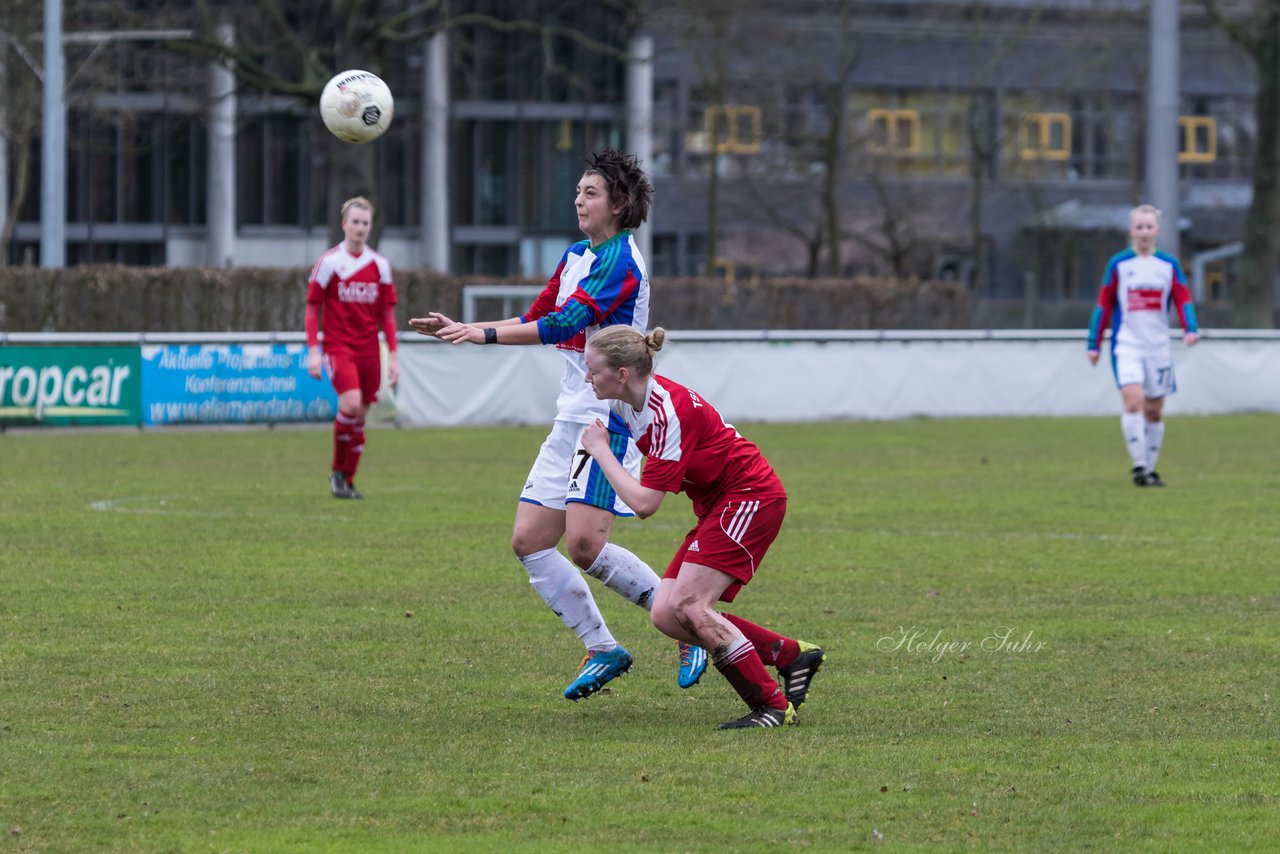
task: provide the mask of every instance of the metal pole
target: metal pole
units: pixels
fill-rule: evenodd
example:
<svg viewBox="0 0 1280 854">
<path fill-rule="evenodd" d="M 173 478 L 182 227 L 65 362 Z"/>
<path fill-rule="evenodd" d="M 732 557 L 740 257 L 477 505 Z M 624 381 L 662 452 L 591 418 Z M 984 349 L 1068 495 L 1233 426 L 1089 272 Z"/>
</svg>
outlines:
<svg viewBox="0 0 1280 854">
<path fill-rule="evenodd" d="M 449 71 L 447 38 L 444 33 L 438 33 L 427 40 L 424 66 L 421 211 L 422 215 L 422 263 L 425 268 L 447 273 L 451 271 L 449 214 L 450 186 L 448 176 Z"/>
<path fill-rule="evenodd" d="M 210 118 L 207 136 L 209 155 L 206 181 L 207 197 L 207 226 L 206 263 L 213 267 L 232 267 L 235 253 L 235 147 L 237 102 L 235 77 L 228 59 L 213 60 L 210 69 Z M 218 38 L 226 46 L 234 45 L 234 31 L 229 23 L 217 27 Z"/>
<path fill-rule="evenodd" d="M 1146 139 L 1146 187 L 1150 202 L 1162 211 L 1162 223 L 1159 241 L 1160 248 L 1176 256 L 1179 251 L 1179 224 L 1180 220 L 1178 172 L 1180 71 L 1179 66 L 1179 17 L 1178 0 L 1152 0 L 1150 22 L 1150 60 Z"/>
<path fill-rule="evenodd" d="M 41 182 L 41 223 L 40 266 L 47 268 L 65 267 L 66 249 L 65 231 L 66 221 L 66 197 L 65 180 L 66 158 L 66 122 L 64 92 L 64 55 L 62 39 L 62 0 L 44 0 L 44 56 Z"/>
<path fill-rule="evenodd" d="M 9 152 L 8 139 L 2 129 L 7 126 L 7 104 L 0 99 L 0 233 L 3 233 L 7 220 L 8 209 L 10 204 L 9 171 Z M 0 91 L 8 91 L 7 86 L 6 47 L 0 47 Z M 7 266 L 7 258 L 0 256 L 0 266 Z"/>
<path fill-rule="evenodd" d="M 654 46 L 650 36 L 637 36 L 631 41 L 626 75 L 627 121 L 627 144 L 643 168 L 652 175 L 653 163 L 653 71 Z M 652 262 L 653 212 L 651 208 L 648 222 L 635 233 L 635 240 L 647 264 Z"/>
</svg>

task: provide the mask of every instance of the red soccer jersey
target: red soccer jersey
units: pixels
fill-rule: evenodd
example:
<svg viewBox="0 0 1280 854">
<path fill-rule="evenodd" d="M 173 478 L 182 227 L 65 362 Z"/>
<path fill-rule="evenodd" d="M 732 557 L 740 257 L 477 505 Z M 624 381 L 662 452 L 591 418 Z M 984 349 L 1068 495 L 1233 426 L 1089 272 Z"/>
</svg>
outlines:
<svg viewBox="0 0 1280 854">
<path fill-rule="evenodd" d="M 390 264 L 382 255 L 367 247 L 358 255 L 352 255 L 342 243 L 323 253 L 316 264 L 309 279 L 307 301 L 322 308 L 321 322 L 324 335 L 324 350 L 329 353 L 343 351 L 358 355 L 370 355 L 378 352 L 378 330 L 386 310 L 397 302 Z"/>
<path fill-rule="evenodd" d="M 786 492 L 775 472 L 757 447 L 740 435 L 732 425 L 726 423 L 714 407 L 691 390 L 667 378 L 654 374 L 649 381 L 644 405 L 638 413 L 627 402 L 611 401 L 612 409 L 625 420 L 639 449 L 645 456 L 641 485 L 670 493 L 687 492 L 696 515 L 703 518 L 725 495 L 747 493 L 756 498 L 786 497 Z"/>
</svg>

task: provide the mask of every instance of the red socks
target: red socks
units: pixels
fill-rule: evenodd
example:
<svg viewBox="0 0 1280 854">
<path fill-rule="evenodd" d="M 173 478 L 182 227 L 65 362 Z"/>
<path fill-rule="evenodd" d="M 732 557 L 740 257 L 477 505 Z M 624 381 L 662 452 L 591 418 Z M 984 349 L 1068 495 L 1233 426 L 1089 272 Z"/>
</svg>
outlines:
<svg viewBox="0 0 1280 854">
<path fill-rule="evenodd" d="M 767 706 L 782 710 L 787 709 L 788 701 L 775 680 L 770 677 L 750 640 L 746 638 L 714 661 L 715 666 L 749 707 Z"/>
<path fill-rule="evenodd" d="M 731 614 L 720 612 L 722 616 L 734 625 L 752 644 L 763 664 L 779 667 L 785 667 L 792 663 L 800 652 L 798 642 L 757 625 L 749 621 Z"/>
<path fill-rule="evenodd" d="M 350 442 L 347 452 L 344 469 L 348 483 L 353 482 L 364 449 L 365 441 L 365 421 L 361 419 L 353 425 L 350 437 Z"/>
<path fill-rule="evenodd" d="M 352 436 L 356 423 L 354 417 L 348 416 L 339 411 L 334 422 L 333 452 L 332 471 L 346 471 L 347 467 L 349 450 L 352 445 Z"/>
</svg>

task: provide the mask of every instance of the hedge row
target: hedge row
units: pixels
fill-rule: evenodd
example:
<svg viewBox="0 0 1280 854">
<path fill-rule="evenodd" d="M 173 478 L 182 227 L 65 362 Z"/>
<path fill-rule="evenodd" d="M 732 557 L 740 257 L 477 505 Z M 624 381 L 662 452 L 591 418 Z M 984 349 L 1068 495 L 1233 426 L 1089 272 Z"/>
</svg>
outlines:
<svg viewBox="0 0 1280 854">
<path fill-rule="evenodd" d="M 0 331 L 101 332 L 186 331 L 279 331 L 303 329 L 307 268 L 149 268 L 118 266 L 87 266 L 53 270 L 33 268 L 0 268 Z M 954 282 L 902 282 L 884 279 L 819 280 L 791 279 L 728 284 L 720 280 L 663 278 L 653 281 L 651 324 L 676 329 L 924 329 L 969 328 L 974 314 L 974 301 L 962 286 Z M 415 270 L 396 270 L 401 319 L 436 309 L 457 318 L 462 314 L 462 288 L 468 284 L 496 284 L 494 279 L 461 278 Z M 503 284 L 544 284 L 543 280 L 505 280 Z"/>
</svg>

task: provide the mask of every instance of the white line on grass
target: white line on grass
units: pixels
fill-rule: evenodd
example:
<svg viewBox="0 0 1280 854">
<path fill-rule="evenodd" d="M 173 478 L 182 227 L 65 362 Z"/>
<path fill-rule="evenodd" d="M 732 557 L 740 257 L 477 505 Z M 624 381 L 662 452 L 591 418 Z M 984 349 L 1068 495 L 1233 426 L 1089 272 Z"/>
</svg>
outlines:
<svg viewBox="0 0 1280 854">
<path fill-rule="evenodd" d="M 154 497 L 136 496 L 125 498 L 93 501 L 88 504 L 89 509 L 100 512 L 126 513 L 136 515 L 181 516 L 208 518 L 233 518 L 253 515 L 247 512 L 237 513 L 220 510 L 203 510 L 181 509 L 170 505 L 174 503 L 187 500 L 180 497 Z M 307 522 L 345 522 L 350 521 L 349 517 L 335 513 L 306 513 L 301 515 Z M 276 517 L 289 516 L 287 509 L 275 513 Z"/>
<path fill-rule="evenodd" d="M 185 510 L 168 507 L 169 503 L 181 500 L 177 497 L 133 497 L 129 498 L 111 499 L 89 502 L 89 509 L 101 512 L 115 512 L 145 515 L 224 517 L 231 515 L 223 512 L 199 510 Z M 157 504 L 160 506 L 132 506 L 131 505 Z"/>
</svg>

